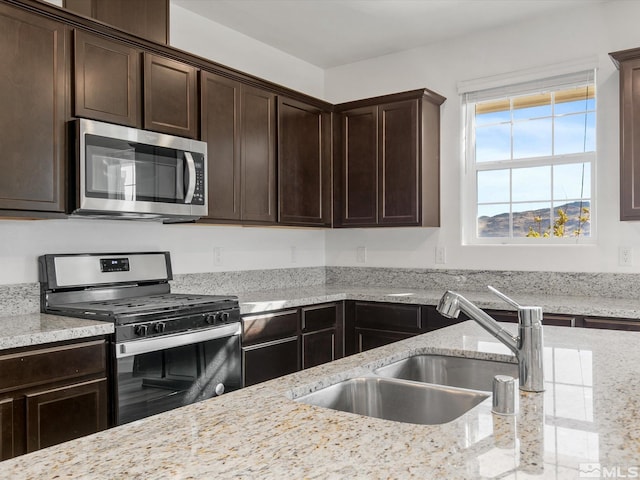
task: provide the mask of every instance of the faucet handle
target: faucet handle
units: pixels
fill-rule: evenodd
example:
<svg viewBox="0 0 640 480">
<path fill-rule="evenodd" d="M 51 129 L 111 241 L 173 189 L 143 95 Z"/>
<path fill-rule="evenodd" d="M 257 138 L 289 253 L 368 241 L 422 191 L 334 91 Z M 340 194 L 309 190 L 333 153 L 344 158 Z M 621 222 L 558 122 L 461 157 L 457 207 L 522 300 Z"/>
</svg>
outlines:
<svg viewBox="0 0 640 480">
<path fill-rule="evenodd" d="M 488 285 L 488 289 L 501 299 L 515 308 L 519 310 L 523 308 L 522 306 L 521 306 L 516 302 L 504 294 L 493 287 Z"/>
</svg>

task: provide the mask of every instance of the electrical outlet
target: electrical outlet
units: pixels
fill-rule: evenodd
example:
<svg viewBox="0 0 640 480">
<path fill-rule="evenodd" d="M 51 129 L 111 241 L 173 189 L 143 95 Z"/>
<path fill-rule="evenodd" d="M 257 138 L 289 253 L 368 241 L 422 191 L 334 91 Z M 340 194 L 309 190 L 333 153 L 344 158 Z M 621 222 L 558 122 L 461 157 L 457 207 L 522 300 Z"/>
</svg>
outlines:
<svg viewBox="0 0 640 480">
<path fill-rule="evenodd" d="M 297 247 L 295 246 L 291 246 L 290 249 L 290 259 L 293 264 L 297 263 Z"/>
<path fill-rule="evenodd" d="M 366 263 L 366 247 L 362 246 L 356 248 L 356 262 L 359 263 Z"/>
<path fill-rule="evenodd" d="M 213 262 L 214 266 L 221 266 L 222 264 L 222 248 L 220 247 L 214 247 L 213 250 Z"/>
<path fill-rule="evenodd" d="M 632 266 L 632 248 L 630 247 L 620 246 L 618 251 L 619 255 L 619 265 L 622 266 L 628 267 Z"/>
<path fill-rule="evenodd" d="M 435 249 L 435 263 L 438 264 L 445 264 L 446 262 L 446 248 L 443 246 L 437 246 Z"/>
</svg>

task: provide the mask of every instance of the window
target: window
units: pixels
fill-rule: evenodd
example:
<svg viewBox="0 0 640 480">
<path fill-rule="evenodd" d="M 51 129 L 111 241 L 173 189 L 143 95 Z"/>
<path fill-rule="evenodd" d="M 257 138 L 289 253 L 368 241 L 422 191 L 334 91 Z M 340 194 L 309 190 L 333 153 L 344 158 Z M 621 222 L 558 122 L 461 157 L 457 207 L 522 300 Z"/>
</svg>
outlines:
<svg viewBox="0 0 640 480">
<path fill-rule="evenodd" d="M 588 238 L 594 236 L 592 204 L 596 145 L 596 117 L 595 74 L 594 69 L 510 86 L 464 93 L 466 171 L 465 191 L 470 192 L 465 202 L 465 239 L 471 243 L 542 243 L 561 238 L 574 240 Z"/>
</svg>

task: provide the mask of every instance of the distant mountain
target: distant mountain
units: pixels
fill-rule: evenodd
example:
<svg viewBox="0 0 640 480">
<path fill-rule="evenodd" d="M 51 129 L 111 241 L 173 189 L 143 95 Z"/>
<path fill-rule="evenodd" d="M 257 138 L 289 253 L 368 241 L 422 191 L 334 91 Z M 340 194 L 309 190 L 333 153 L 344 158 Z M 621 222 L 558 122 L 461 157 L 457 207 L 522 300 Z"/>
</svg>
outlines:
<svg viewBox="0 0 640 480">
<path fill-rule="evenodd" d="M 522 212 L 517 212 L 513 214 L 513 228 L 515 237 L 524 237 L 529 231 L 530 226 L 538 231 L 538 225 L 534 220 L 535 216 L 543 219 L 539 227 L 541 232 L 545 232 L 549 227 L 550 223 L 549 214 L 549 209 L 539 209 Z M 503 213 L 491 217 L 487 216 L 478 217 L 478 228 L 479 236 L 484 237 L 503 237 L 508 236 L 509 226 L 509 213 Z M 579 217 L 583 207 L 590 208 L 590 201 L 581 202 L 577 201 L 565 204 L 554 209 L 555 218 L 551 221 L 551 225 L 558 216 L 557 211 L 558 208 L 563 210 L 567 215 L 569 219 L 565 225 L 565 236 L 573 236 L 575 231 L 579 226 Z M 582 236 L 590 236 L 590 222 L 587 222 L 580 226 L 582 230 Z"/>
</svg>

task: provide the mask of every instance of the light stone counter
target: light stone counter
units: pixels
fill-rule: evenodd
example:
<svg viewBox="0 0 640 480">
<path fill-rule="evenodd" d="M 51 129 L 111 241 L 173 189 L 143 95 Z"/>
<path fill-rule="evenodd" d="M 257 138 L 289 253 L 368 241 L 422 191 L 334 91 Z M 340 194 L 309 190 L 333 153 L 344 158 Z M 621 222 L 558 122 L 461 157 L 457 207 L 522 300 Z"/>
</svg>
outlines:
<svg viewBox="0 0 640 480">
<path fill-rule="evenodd" d="M 37 313 L 31 314 L 15 315 L 0 317 L 0 351 L 12 348 L 36 345 L 94 336 L 107 335 L 114 332 L 113 323 Z"/>
<path fill-rule="evenodd" d="M 629 476 L 640 467 L 640 378 L 638 374 L 640 333 L 545 327 L 545 393 L 519 395 L 519 413 L 513 418 L 492 415 L 490 398 L 455 420 L 441 425 L 417 425 L 387 421 L 296 403 L 292 398 L 413 354 L 432 352 L 505 360 L 507 350 L 473 322 L 466 322 L 399 342 L 238 391 L 0 463 L 1 478 L 22 479 L 64 478 L 85 479 L 312 479 L 444 478 L 448 479 L 519 478 L 544 478 L 575 479 L 595 469 Z M 513 331 L 516 325 L 504 324 Z"/>
<path fill-rule="evenodd" d="M 413 304 L 436 305 L 446 289 L 438 290 L 429 290 L 410 288 L 386 287 L 356 287 L 341 285 L 319 285 L 317 286 L 240 293 L 239 297 L 242 314 L 256 313 L 305 305 L 344 300 L 356 300 Z M 513 294 L 506 289 L 502 291 L 522 305 L 541 306 L 545 313 L 581 315 L 640 319 L 640 299 L 608 298 L 592 296 L 561 296 L 541 294 Z M 467 291 L 459 289 L 456 291 L 483 308 L 505 310 L 513 310 L 510 306 L 490 292 Z"/>
</svg>

